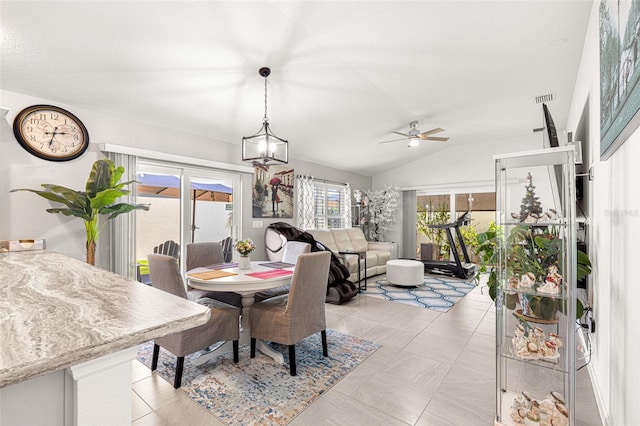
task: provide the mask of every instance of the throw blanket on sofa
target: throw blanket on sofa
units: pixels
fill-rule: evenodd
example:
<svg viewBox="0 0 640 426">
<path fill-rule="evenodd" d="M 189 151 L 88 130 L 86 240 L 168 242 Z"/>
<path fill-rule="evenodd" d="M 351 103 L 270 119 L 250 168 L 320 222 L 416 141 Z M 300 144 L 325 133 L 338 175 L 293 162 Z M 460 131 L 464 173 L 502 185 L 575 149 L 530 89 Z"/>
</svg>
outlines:
<svg viewBox="0 0 640 426">
<path fill-rule="evenodd" d="M 337 256 L 328 248 L 318 241 L 309 233 L 283 222 L 276 222 L 267 226 L 282 235 L 289 241 L 297 241 L 310 243 L 312 252 L 323 251 L 331 251 L 331 259 L 326 300 L 327 303 L 337 304 L 341 304 L 353 298 L 358 292 L 356 285 L 347 279 L 351 276 L 346 266 L 342 264 Z"/>
</svg>

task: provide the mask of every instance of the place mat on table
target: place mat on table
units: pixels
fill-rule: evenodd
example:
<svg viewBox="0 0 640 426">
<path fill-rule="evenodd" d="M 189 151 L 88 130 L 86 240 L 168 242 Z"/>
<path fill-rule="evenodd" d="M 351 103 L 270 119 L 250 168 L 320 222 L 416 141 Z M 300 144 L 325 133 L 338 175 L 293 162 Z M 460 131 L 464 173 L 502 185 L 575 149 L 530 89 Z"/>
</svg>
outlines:
<svg viewBox="0 0 640 426">
<path fill-rule="evenodd" d="M 194 273 L 187 274 L 188 277 L 201 279 L 208 280 L 230 276 L 237 275 L 236 273 L 229 272 L 221 270 L 214 270 L 212 271 L 208 271 L 204 272 Z"/>
<path fill-rule="evenodd" d="M 216 270 L 223 269 L 234 268 L 238 266 L 238 263 L 234 262 L 228 262 L 230 263 L 225 263 L 217 264 L 206 266 L 207 269 L 211 269 Z"/>
<path fill-rule="evenodd" d="M 277 269 L 270 271 L 257 272 L 253 273 L 248 273 L 244 275 L 251 276 L 256 278 L 265 279 L 274 278 L 293 274 L 293 272 L 289 270 Z"/>
<path fill-rule="evenodd" d="M 278 269 L 294 267 L 295 265 L 290 263 L 282 262 L 278 261 L 276 262 L 262 263 L 259 265 L 271 268 Z"/>
</svg>

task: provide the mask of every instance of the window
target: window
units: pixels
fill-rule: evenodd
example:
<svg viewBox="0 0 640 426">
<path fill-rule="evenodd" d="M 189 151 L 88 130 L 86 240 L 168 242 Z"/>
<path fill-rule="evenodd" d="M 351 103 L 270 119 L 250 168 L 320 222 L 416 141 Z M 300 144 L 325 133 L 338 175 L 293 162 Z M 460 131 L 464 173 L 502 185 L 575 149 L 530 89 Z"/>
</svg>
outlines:
<svg viewBox="0 0 640 426">
<path fill-rule="evenodd" d="M 346 187 L 343 185 L 338 185 L 326 183 L 314 182 L 314 219 L 315 229 L 323 229 L 346 228 L 347 206 Z"/>
</svg>

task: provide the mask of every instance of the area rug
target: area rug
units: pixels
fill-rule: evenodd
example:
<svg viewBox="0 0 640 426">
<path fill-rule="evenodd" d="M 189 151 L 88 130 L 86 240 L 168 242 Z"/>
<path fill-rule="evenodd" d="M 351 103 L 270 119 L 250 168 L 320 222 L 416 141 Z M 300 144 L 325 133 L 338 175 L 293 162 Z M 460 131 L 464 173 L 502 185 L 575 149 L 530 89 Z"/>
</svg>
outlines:
<svg viewBox="0 0 640 426">
<path fill-rule="evenodd" d="M 288 347 L 272 343 L 272 348 L 284 354 L 285 364 L 277 364 L 272 359 L 257 351 L 255 359 L 250 359 L 249 345 L 240 345 L 240 363 L 234 364 L 231 353 L 221 355 L 200 366 L 193 365 L 196 355 L 185 356 L 181 390 L 224 423 L 231 425 L 283 425 L 288 423 L 359 364 L 376 351 L 380 345 L 332 330 L 327 330 L 327 336 L 329 357 L 323 357 L 319 332 L 296 345 L 297 376 L 289 376 Z M 173 385 L 176 357 L 161 348 L 156 373 Z M 147 342 L 139 347 L 138 360 L 150 368 L 153 346 L 152 342 Z"/>
<path fill-rule="evenodd" d="M 390 284 L 388 280 L 378 280 L 373 284 L 368 284 L 367 290 L 362 293 L 368 296 L 434 310 L 442 312 L 447 312 L 453 305 L 459 301 L 475 287 L 474 281 L 467 282 L 460 280 L 429 276 L 425 276 L 423 285 L 413 287 L 403 287 Z"/>
</svg>

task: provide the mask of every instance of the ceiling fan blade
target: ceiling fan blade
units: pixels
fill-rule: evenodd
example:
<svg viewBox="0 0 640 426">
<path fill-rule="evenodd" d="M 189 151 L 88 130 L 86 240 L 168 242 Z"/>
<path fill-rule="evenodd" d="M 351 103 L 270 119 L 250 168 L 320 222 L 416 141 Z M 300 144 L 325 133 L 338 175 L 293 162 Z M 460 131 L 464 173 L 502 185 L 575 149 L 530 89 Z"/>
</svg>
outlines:
<svg viewBox="0 0 640 426">
<path fill-rule="evenodd" d="M 420 138 L 424 140 L 441 141 L 447 141 L 450 139 L 447 137 L 432 137 L 431 136 L 422 138 Z"/>
<path fill-rule="evenodd" d="M 411 137 L 409 136 L 411 135 L 400 132 L 397 132 L 396 131 L 392 132 L 392 133 L 400 135 L 406 137 Z"/>
<path fill-rule="evenodd" d="M 417 136 L 422 139 L 425 139 L 425 135 L 426 136 L 444 131 L 444 129 L 440 128 L 436 128 L 429 130 L 430 131 L 423 132 L 418 135 Z"/>
<path fill-rule="evenodd" d="M 402 138 L 400 139 L 389 140 L 380 142 L 378 143 L 381 144 L 400 141 L 406 140 L 406 138 Z"/>
</svg>

